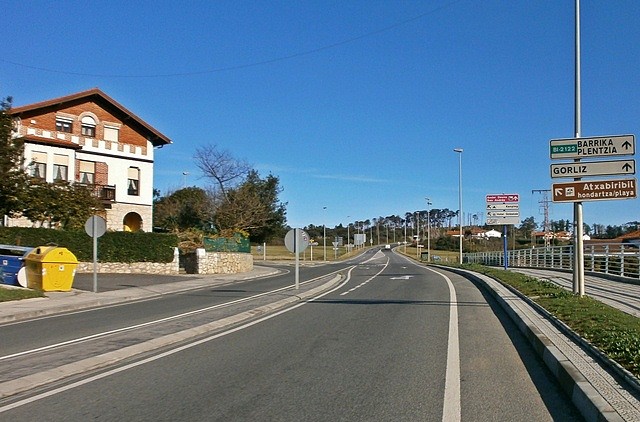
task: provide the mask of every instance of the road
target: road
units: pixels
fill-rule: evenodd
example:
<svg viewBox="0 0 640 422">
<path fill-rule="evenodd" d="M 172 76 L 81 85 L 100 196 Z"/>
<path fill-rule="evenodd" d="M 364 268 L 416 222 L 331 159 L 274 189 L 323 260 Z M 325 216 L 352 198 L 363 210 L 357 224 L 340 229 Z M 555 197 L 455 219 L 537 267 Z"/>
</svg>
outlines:
<svg viewBox="0 0 640 422">
<path fill-rule="evenodd" d="M 391 421 L 582 420 L 525 340 L 501 309 L 472 282 L 453 273 L 421 267 L 394 253 L 374 251 L 353 262 L 302 269 L 301 280 L 309 280 L 337 270 L 345 279 L 334 290 L 275 313 L 151 351 L 102 369 L 81 374 L 54 384 L 0 400 L 0 419 L 15 421 L 84 421 L 88 420 L 185 421 L 275 420 L 282 421 Z M 11 347 L 3 340 L 0 355 L 26 353 L 4 363 L 34 360 L 26 366 L 35 367 L 42 361 L 124 346 L 148 336 L 163 335 L 228 314 L 245 310 L 248 305 L 240 299 L 277 290 L 274 295 L 291 294 L 280 289 L 291 283 L 291 274 L 239 284 L 217 290 L 205 290 L 149 301 L 16 324 L 0 326 L 0 339 L 10 339 Z M 178 319 L 154 324 L 104 337 L 98 333 L 136 324 L 145 324 L 189 310 L 195 312 Z M 96 337 L 43 352 L 27 352 L 31 349 L 91 335 Z"/>
</svg>

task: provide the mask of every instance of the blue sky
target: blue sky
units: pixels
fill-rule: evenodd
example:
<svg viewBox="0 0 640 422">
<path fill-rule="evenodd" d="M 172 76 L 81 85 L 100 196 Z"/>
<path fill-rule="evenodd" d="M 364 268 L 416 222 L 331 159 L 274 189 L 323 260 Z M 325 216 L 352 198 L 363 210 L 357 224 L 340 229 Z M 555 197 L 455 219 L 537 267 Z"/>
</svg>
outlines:
<svg viewBox="0 0 640 422">
<path fill-rule="evenodd" d="M 15 106 L 23 105 L 98 87 L 170 138 L 175 143 L 156 151 L 155 187 L 165 193 L 189 185 L 206 186 L 192 160 L 199 145 L 213 144 L 252 164 L 264 177 L 270 173 L 279 177 L 290 226 L 337 224 L 426 209 L 426 196 L 434 208 L 458 210 L 458 155 L 453 149 L 462 147 L 463 212 L 485 218 L 485 194 L 519 193 L 521 218 L 532 216 L 541 224 L 541 195 L 531 190 L 551 189 L 549 139 L 574 136 L 574 0 L 400 1 L 353 0 L 319 1 L 24 1 L 2 1 L 5 29 L 0 65 L 0 96 L 13 96 Z M 640 134 L 640 2 L 633 0 L 582 0 L 582 136 Z M 640 218 L 640 200 L 584 202 L 584 223 L 620 225 Z M 552 220 L 572 219 L 572 205 L 552 203 L 549 211 Z"/>
</svg>

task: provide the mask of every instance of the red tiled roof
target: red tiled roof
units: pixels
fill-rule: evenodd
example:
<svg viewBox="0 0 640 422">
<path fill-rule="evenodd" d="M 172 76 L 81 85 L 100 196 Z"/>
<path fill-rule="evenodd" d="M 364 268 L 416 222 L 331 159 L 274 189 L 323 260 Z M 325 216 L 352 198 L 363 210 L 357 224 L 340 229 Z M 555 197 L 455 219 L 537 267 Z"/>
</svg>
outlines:
<svg viewBox="0 0 640 422">
<path fill-rule="evenodd" d="M 10 113 L 17 116 L 22 113 L 61 104 L 72 101 L 92 97 L 97 97 L 105 101 L 136 122 L 147 131 L 154 136 L 150 139 L 154 146 L 159 146 L 173 143 L 172 141 L 143 120 L 103 92 L 98 88 L 93 88 L 88 90 L 65 96 L 31 104 L 18 107 L 12 107 Z"/>
<path fill-rule="evenodd" d="M 29 135 L 21 138 L 26 142 L 48 145 L 66 148 L 76 149 L 80 149 L 83 147 L 73 142 L 64 140 L 52 138 L 48 138 L 40 137 Z"/>
<path fill-rule="evenodd" d="M 640 230 L 636 230 L 638 231 L 631 232 L 618 237 L 615 239 L 640 239 Z"/>
</svg>

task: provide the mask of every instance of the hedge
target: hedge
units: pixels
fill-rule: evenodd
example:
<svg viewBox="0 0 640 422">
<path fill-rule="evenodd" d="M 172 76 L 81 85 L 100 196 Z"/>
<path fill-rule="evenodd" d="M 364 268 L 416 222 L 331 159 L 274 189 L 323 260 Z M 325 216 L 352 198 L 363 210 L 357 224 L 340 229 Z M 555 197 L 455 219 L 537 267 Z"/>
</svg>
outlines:
<svg viewBox="0 0 640 422">
<path fill-rule="evenodd" d="M 107 232 L 98 239 L 98 261 L 104 262 L 171 262 L 174 257 L 174 249 L 178 244 L 178 236 L 171 234 L 152 233 L 142 232 Z M 80 262 L 91 262 L 93 258 L 93 250 L 92 239 L 83 231 L 72 231 L 38 228 L 0 227 L 0 244 L 36 247 L 52 244 L 69 249 Z"/>
</svg>

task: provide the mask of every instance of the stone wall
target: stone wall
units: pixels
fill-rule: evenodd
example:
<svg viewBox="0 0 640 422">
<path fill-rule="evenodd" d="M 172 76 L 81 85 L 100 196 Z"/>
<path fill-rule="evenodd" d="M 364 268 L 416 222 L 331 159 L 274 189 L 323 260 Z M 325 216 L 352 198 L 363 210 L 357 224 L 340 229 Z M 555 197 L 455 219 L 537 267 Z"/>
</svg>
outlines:
<svg viewBox="0 0 640 422">
<path fill-rule="evenodd" d="M 198 248 L 195 253 L 189 254 L 184 257 L 184 267 L 187 273 L 192 274 L 231 274 L 247 272 L 253 270 L 253 256 L 249 253 L 219 252 L 206 252 L 203 248 Z"/>
<path fill-rule="evenodd" d="M 97 262 L 97 273 L 120 273 L 143 274 L 174 275 L 179 273 L 179 253 L 177 248 L 174 248 L 174 258 L 172 262 L 168 263 L 146 262 L 124 263 L 106 263 Z M 80 262 L 76 270 L 77 273 L 93 273 L 93 262 Z"/>
<path fill-rule="evenodd" d="M 233 274 L 247 272 L 253 270 L 253 256 L 249 253 L 215 252 L 207 252 L 203 249 L 197 249 L 196 252 L 183 256 L 182 263 L 187 274 Z M 131 263 L 97 263 L 97 273 L 103 273 L 157 274 L 160 275 L 172 275 L 179 274 L 180 268 L 178 248 L 174 248 L 174 260 L 169 263 L 141 262 Z M 76 270 L 77 273 L 93 273 L 93 262 L 80 262 Z"/>
</svg>

